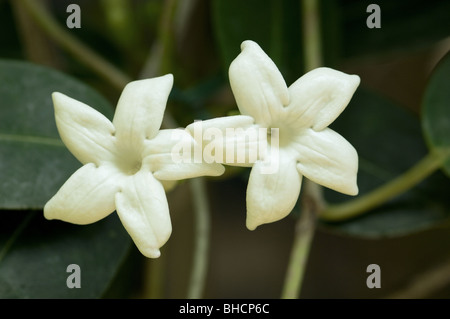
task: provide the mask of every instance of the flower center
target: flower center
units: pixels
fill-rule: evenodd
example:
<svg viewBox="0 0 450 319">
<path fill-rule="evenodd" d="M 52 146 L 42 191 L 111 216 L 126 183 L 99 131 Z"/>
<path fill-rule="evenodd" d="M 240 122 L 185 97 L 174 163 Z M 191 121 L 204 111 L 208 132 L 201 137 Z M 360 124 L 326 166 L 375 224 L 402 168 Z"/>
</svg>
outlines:
<svg viewBox="0 0 450 319">
<path fill-rule="evenodd" d="M 123 169 L 125 173 L 125 174 L 129 175 L 133 175 L 137 173 L 141 168 L 142 166 L 142 162 L 140 161 L 132 161 L 128 163 L 127 164 Z"/>
<path fill-rule="evenodd" d="M 117 157 L 115 163 L 121 172 L 125 174 L 130 176 L 135 174 L 141 169 L 142 165 L 142 160 L 140 154 L 135 154 L 137 153 L 129 150 L 122 150 L 120 154 L 119 153 Z"/>
<path fill-rule="evenodd" d="M 268 144 L 274 147 L 279 147 L 281 148 L 286 146 L 290 143 L 292 139 L 291 138 L 292 134 L 291 133 L 291 128 L 284 126 L 286 127 L 284 127 L 280 125 L 273 125 L 267 129 L 267 140 Z"/>
</svg>

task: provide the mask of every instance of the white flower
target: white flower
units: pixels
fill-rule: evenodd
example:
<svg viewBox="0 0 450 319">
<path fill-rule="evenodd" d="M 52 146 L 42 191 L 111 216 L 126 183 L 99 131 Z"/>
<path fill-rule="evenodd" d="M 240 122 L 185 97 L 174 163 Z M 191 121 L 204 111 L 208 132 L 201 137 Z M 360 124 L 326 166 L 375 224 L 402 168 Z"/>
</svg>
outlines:
<svg viewBox="0 0 450 319">
<path fill-rule="evenodd" d="M 247 227 L 252 230 L 262 224 L 280 220 L 289 214 L 295 205 L 299 195 L 303 176 L 317 183 L 345 194 L 354 195 L 358 193 L 356 178 L 358 167 L 358 155 L 352 145 L 340 135 L 328 127 L 346 107 L 360 82 L 359 76 L 350 75 L 328 68 L 319 68 L 307 73 L 288 87 L 277 67 L 254 41 L 244 41 L 241 46 L 242 51 L 232 63 L 229 70 L 230 84 L 239 109 L 242 115 L 213 119 L 202 123 L 203 129 L 217 127 L 223 130 L 230 127 L 241 127 L 251 129 L 266 128 L 268 133 L 262 137 L 257 133 L 259 145 L 267 145 L 268 152 L 260 152 L 257 160 L 253 162 L 245 161 L 244 166 L 252 166 L 247 191 Z M 247 149 L 254 149 L 255 139 L 250 137 L 246 144 Z M 215 145 L 223 145 L 225 153 L 229 151 L 226 138 Z M 268 166 L 277 167 L 276 173 L 266 173 Z M 241 163 L 223 161 L 218 161 L 226 164 L 243 166 Z M 196 124 L 190 124 L 188 128 L 192 135 Z M 242 146 L 242 139 L 236 139 Z"/>
<path fill-rule="evenodd" d="M 166 104 L 173 82 L 173 76 L 169 74 L 162 77 L 132 82 L 126 86 L 120 97 L 112 123 L 99 112 L 84 104 L 60 93 L 53 93 L 56 123 L 62 140 L 74 156 L 84 165 L 71 176 L 56 194 L 44 207 L 44 214 L 47 219 L 58 219 L 77 224 L 88 224 L 98 221 L 116 210 L 121 221 L 142 254 L 148 257 L 157 258 L 160 254 L 159 248 L 169 239 L 172 230 L 168 205 L 163 185 L 173 184 L 176 180 L 206 175 L 221 175 L 225 169 L 220 164 L 190 163 L 173 163 L 171 152 L 174 144 L 182 142 L 194 147 L 195 142 L 188 132 L 181 130 L 177 133 L 181 140 L 172 140 L 174 130 L 159 130 Z"/>
</svg>

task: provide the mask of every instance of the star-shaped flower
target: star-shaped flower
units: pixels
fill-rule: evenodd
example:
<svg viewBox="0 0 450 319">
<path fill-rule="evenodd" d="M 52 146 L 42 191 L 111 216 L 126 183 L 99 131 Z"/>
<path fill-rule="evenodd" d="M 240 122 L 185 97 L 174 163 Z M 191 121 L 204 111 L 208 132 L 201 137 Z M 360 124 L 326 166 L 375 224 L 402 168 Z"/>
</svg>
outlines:
<svg viewBox="0 0 450 319">
<path fill-rule="evenodd" d="M 247 227 L 252 230 L 262 224 L 280 220 L 289 214 L 295 205 L 299 195 L 303 176 L 317 183 L 345 194 L 354 195 L 358 193 L 356 178 L 358 167 L 358 155 L 352 145 L 340 135 L 328 127 L 346 107 L 360 82 L 359 76 L 350 75 L 328 68 L 318 68 L 307 73 L 288 87 L 275 64 L 254 41 L 244 41 L 241 46 L 242 51 L 232 63 L 229 70 L 230 84 L 239 109 L 242 115 L 214 119 L 201 122 L 203 131 L 216 127 L 223 131 L 227 128 L 246 128 L 250 130 L 265 128 L 268 134 L 247 134 L 248 140 L 244 143 L 243 139 L 233 135 L 231 144 L 225 135 L 220 142 L 215 141 L 217 147 L 222 145 L 226 154 L 236 141 L 250 150 L 254 149 L 256 135 L 259 146 L 267 144 L 267 152 L 259 152 L 257 160 L 252 162 L 246 157 L 244 162 L 228 162 L 224 159 L 216 161 L 230 165 L 252 166 L 247 189 Z M 187 127 L 195 137 L 194 131 L 199 122 Z M 277 167 L 276 171 L 268 173 L 268 167 Z"/>
<path fill-rule="evenodd" d="M 175 135 L 173 129 L 160 130 L 166 103 L 173 84 L 173 76 L 169 74 L 161 77 L 131 82 L 125 88 L 120 97 L 112 123 L 102 114 L 85 104 L 59 93 L 53 93 L 56 124 L 62 140 L 73 155 L 84 165 L 71 176 L 56 194 L 44 207 L 44 214 L 47 219 L 58 219 L 76 224 L 88 224 L 98 221 L 116 210 L 121 221 L 142 254 L 148 257 L 157 258 L 160 254 L 159 248 L 169 239 L 172 229 L 164 185 L 172 184 L 177 180 L 205 175 L 217 176 L 222 174 L 224 170 L 221 164 L 191 163 L 175 163 L 172 159 L 173 145 L 187 143 L 187 148 L 195 146 L 195 142 L 189 133 L 178 128 Z M 178 136 L 180 140 L 173 140 L 174 135 Z"/>
</svg>

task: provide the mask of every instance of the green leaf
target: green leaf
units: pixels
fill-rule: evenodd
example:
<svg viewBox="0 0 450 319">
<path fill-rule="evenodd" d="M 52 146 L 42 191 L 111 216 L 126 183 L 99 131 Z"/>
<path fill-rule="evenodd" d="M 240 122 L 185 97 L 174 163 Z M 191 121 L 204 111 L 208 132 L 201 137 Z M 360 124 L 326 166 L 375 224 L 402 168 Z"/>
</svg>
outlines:
<svg viewBox="0 0 450 319">
<path fill-rule="evenodd" d="M 360 196 L 383 184 L 406 171 L 426 155 L 428 151 L 422 137 L 419 119 L 413 115 L 375 94 L 359 88 L 349 105 L 331 127 L 347 139 L 358 151 L 359 159 L 358 184 L 360 191 Z M 400 236 L 426 229 L 450 220 L 450 201 L 448 197 L 450 182 L 442 173 L 437 172 L 412 189 L 386 203 L 382 206 L 364 215 L 348 220 L 337 223 L 321 223 L 327 228 L 353 235 L 375 238 L 389 236 Z M 325 189 L 325 198 L 331 203 L 347 201 L 353 198 Z"/>
<path fill-rule="evenodd" d="M 0 174 L 1 178 L 0 189 L 0 209 L 41 209 L 45 204 L 57 191 L 72 173 L 76 171 L 81 165 L 66 148 L 60 139 L 56 128 L 51 93 L 57 91 L 79 100 L 99 110 L 108 117 L 112 118 L 113 111 L 108 101 L 93 90 L 85 85 L 55 70 L 27 63 L 15 61 L 0 60 Z"/>
<path fill-rule="evenodd" d="M 422 107 L 422 128 L 429 148 L 433 151 L 445 151 L 450 154 L 450 92 L 449 88 L 450 78 L 450 53 L 448 53 L 437 65 L 430 79 L 425 92 Z M 450 178 L 450 155 L 443 166 L 444 171 Z"/>
<path fill-rule="evenodd" d="M 48 221 L 43 216 L 42 211 L 5 211 L 1 213 L 2 219 L 0 226 L 0 298 L 99 298 L 104 296 L 109 290 L 119 270 L 127 259 L 135 250 L 128 236 L 116 215 L 112 215 L 96 223 L 89 225 L 74 225 L 58 221 Z M 79 281 L 82 288 L 68 288 L 67 283 L 68 277 L 74 274 L 73 270 L 68 272 L 67 267 L 72 264 L 80 266 Z"/>
</svg>

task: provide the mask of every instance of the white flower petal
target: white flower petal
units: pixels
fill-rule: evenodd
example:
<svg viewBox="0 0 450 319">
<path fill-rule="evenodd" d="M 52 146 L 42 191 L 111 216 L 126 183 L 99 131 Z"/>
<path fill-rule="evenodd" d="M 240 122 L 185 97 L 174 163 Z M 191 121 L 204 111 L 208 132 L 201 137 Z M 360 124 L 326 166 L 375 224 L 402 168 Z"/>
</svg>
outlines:
<svg viewBox="0 0 450 319">
<path fill-rule="evenodd" d="M 72 175 L 61 188 L 46 204 L 44 208 L 44 216 L 48 219 L 57 219 L 76 224 L 89 224 L 97 221 L 107 216 L 115 210 L 115 204 L 114 199 L 115 195 L 120 189 L 120 185 L 122 181 L 121 175 L 109 167 L 105 166 L 96 167 L 94 164 L 90 163 L 83 166 Z"/>
<path fill-rule="evenodd" d="M 151 173 L 142 170 L 130 177 L 122 191 L 116 194 L 116 210 L 125 228 L 142 254 L 150 258 L 156 258 L 160 256 L 160 252 L 159 248 L 163 246 L 170 237 L 172 229 L 167 200 L 163 187 L 160 182 L 155 179 Z"/>
<path fill-rule="evenodd" d="M 295 122 L 297 127 L 311 127 L 317 131 L 321 130 L 333 122 L 345 108 L 348 104 L 360 82 L 360 78 L 356 75 L 349 75 L 339 71 L 323 67 L 312 70 L 301 77 L 289 87 L 291 102 L 287 109 L 290 120 Z"/>
<path fill-rule="evenodd" d="M 166 105 L 173 83 L 173 76 L 169 74 L 161 77 L 131 82 L 125 87 L 119 99 L 113 122 L 116 129 L 116 136 L 119 143 L 130 145 L 131 144 L 138 149 L 145 139 L 154 137 L 157 133 L 161 125 Z"/>
<path fill-rule="evenodd" d="M 161 130 L 152 140 L 146 141 L 146 154 L 143 163 L 144 167 L 148 168 L 158 180 L 178 180 L 202 176 L 218 176 L 223 174 L 225 170 L 223 166 L 217 163 L 207 163 L 202 160 L 202 154 L 201 145 L 196 145 L 194 138 L 190 135 L 188 131 L 181 129 L 171 129 L 169 130 Z"/>
<path fill-rule="evenodd" d="M 161 181 L 172 181 L 193 178 L 201 176 L 220 176 L 225 172 L 225 168 L 221 164 L 215 163 L 208 164 L 208 163 L 183 162 L 175 163 L 169 154 L 157 154 L 148 159 L 151 163 L 151 167 L 155 169 L 154 174 L 155 178 Z"/>
<path fill-rule="evenodd" d="M 274 115 L 282 110 L 284 105 L 288 105 L 289 101 L 289 92 L 283 77 L 274 63 L 260 47 L 254 41 L 244 41 L 241 46 L 242 51 L 238 56 L 231 64 L 229 70 L 229 75 L 231 87 L 239 109 L 243 115 L 249 115 L 255 118 L 256 123 L 267 126 L 271 124 L 271 120 Z"/>
<path fill-rule="evenodd" d="M 212 119 L 200 121 L 196 121 L 185 128 L 188 130 L 192 136 L 196 137 L 198 136 L 202 136 L 204 132 L 210 129 L 217 129 L 224 132 L 228 129 L 248 128 L 254 125 L 254 119 L 252 116 L 242 115 L 235 115 L 231 116 L 220 117 Z"/>
<path fill-rule="evenodd" d="M 253 230 L 258 226 L 262 224 L 277 221 L 287 216 L 293 209 L 297 201 L 300 192 L 302 176 L 298 172 L 296 168 L 296 161 L 289 154 L 282 152 L 279 157 L 278 169 L 275 173 L 269 174 L 264 174 L 264 162 L 258 161 L 252 168 L 247 189 L 247 219 L 246 224 L 248 229 Z M 272 155 L 272 160 L 277 162 L 278 158 Z"/>
<path fill-rule="evenodd" d="M 202 146 L 202 158 L 209 163 L 215 162 L 235 166 L 239 166 L 250 167 L 258 158 L 258 148 L 261 136 L 260 135 L 259 125 L 254 124 L 254 120 L 251 116 L 239 115 L 234 116 L 222 117 L 204 121 L 197 121 L 189 125 L 186 129 L 194 138 L 197 144 Z M 265 130 L 262 138 L 267 140 L 267 130 Z"/>
<path fill-rule="evenodd" d="M 102 114 L 96 110 L 85 104 L 60 93 L 55 92 L 52 95 L 55 111 L 55 119 L 60 136 L 65 145 L 70 151 L 80 162 L 84 164 L 92 162 L 98 165 L 104 160 L 111 159 L 115 150 L 113 134 L 115 129 L 111 122 Z"/>
<path fill-rule="evenodd" d="M 337 191 L 350 195 L 356 195 L 358 192 L 357 182 L 358 156 L 356 151 L 350 143 L 340 135 L 331 129 L 327 128 L 318 132 L 312 129 L 306 129 L 304 134 L 298 137 L 292 146 L 297 152 L 297 156 L 298 162 L 297 167 L 299 172 L 309 179 L 317 183 Z"/>
</svg>

